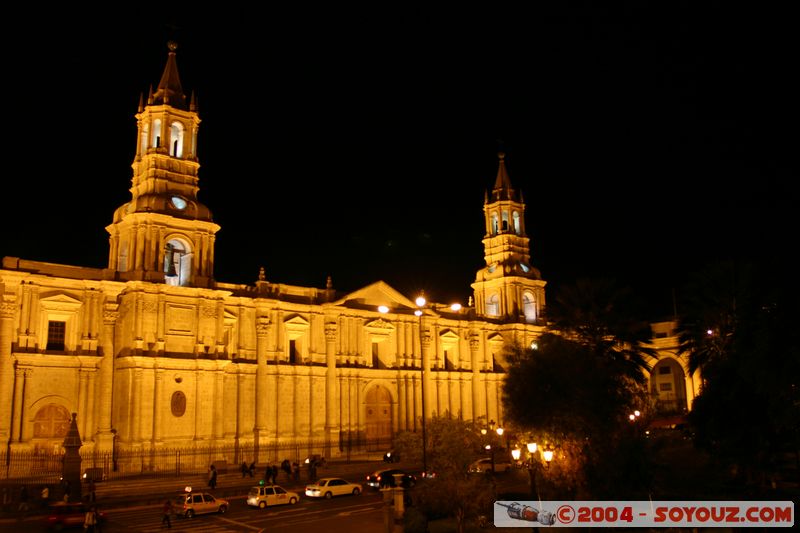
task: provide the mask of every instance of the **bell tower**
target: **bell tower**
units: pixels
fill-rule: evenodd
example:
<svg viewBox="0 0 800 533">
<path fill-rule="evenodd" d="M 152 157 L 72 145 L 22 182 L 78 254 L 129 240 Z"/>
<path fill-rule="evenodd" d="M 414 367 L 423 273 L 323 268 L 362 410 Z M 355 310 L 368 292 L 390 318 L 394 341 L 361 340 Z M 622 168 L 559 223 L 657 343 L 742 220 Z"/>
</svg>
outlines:
<svg viewBox="0 0 800 533">
<path fill-rule="evenodd" d="M 197 135 L 200 122 L 194 93 L 188 103 L 181 85 L 176 62 L 176 44 L 170 41 L 166 66 L 156 91 L 150 89 L 146 104 L 141 96 L 136 116 L 138 132 L 131 189 L 132 199 L 115 211 L 112 224 L 106 227 L 109 234 L 109 269 L 116 272 L 116 278 L 126 280 L 145 280 L 181 286 L 212 287 L 215 236 L 220 227 L 213 222 L 210 210 L 197 200 L 198 184 Z"/>
<path fill-rule="evenodd" d="M 486 266 L 477 272 L 476 281 L 471 285 L 474 291 L 476 313 L 482 317 L 534 323 L 539 319 L 545 303 L 545 282 L 541 278 L 540 272 L 530 264 L 529 238 L 526 233 L 525 220 L 525 204 L 521 193 L 513 188 L 505 164 L 505 154 L 501 152 L 499 156 L 499 166 L 494 188 L 485 197 L 483 210 L 485 218 L 485 235 L 483 239 Z"/>
</svg>

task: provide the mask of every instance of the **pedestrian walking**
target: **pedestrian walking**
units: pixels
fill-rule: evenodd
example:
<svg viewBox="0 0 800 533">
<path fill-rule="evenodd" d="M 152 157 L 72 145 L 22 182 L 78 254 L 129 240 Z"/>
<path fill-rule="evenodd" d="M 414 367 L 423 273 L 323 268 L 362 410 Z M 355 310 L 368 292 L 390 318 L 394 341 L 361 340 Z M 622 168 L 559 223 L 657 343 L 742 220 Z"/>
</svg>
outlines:
<svg viewBox="0 0 800 533">
<path fill-rule="evenodd" d="M 240 468 L 242 476 L 242 478 L 245 478 L 249 470 L 246 461 L 243 461 Z"/>
<path fill-rule="evenodd" d="M 292 469 L 293 479 L 295 482 L 299 481 L 300 471 L 300 469 L 299 465 L 295 460 L 292 465 Z"/>
<path fill-rule="evenodd" d="M 70 483 L 68 480 L 64 479 L 63 481 L 62 479 L 62 487 L 64 491 L 63 500 L 66 504 L 67 503 L 69 502 L 70 492 Z"/>
<path fill-rule="evenodd" d="M 49 488 L 46 484 L 42 489 L 40 494 L 41 498 L 41 504 L 43 508 L 46 508 L 49 502 Z"/>
<path fill-rule="evenodd" d="M 166 526 L 169 530 L 171 527 L 171 515 L 173 511 L 173 505 L 171 500 L 167 499 L 164 504 L 162 508 L 162 519 L 161 523 L 162 527 L 166 524 Z"/>
<path fill-rule="evenodd" d="M 250 477 L 253 479 L 256 468 L 255 460 L 249 465 L 249 469 Z"/>
<path fill-rule="evenodd" d="M 96 527 L 98 522 L 97 518 L 97 514 L 95 506 L 91 506 L 85 513 L 84 524 L 84 528 L 85 532 L 90 533 L 96 533 Z"/>
<path fill-rule="evenodd" d="M 291 464 L 289 460 L 288 459 L 284 459 L 281 464 L 281 470 L 283 470 L 286 475 L 286 477 L 287 481 L 291 479 Z"/>
<path fill-rule="evenodd" d="M 88 499 L 89 503 L 94 504 L 96 501 L 96 487 L 94 479 L 90 479 L 88 485 Z"/>
<path fill-rule="evenodd" d="M 217 482 L 217 471 L 215 465 L 212 464 L 210 467 L 210 473 L 209 477 L 208 486 L 213 490 L 215 489 Z"/>
<path fill-rule="evenodd" d="M 28 497 L 28 493 L 26 485 L 22 485 L 19 496 L 19 502 L 18 511 L 24 513 L 29 510 Z"/>
<path fill-rule="evenodd" d="M 278 465 L 276 464 L 272 466 L 272 483 L 273 485 L 277 483 L 277 478 L 279 471 Z"/>
</svg>

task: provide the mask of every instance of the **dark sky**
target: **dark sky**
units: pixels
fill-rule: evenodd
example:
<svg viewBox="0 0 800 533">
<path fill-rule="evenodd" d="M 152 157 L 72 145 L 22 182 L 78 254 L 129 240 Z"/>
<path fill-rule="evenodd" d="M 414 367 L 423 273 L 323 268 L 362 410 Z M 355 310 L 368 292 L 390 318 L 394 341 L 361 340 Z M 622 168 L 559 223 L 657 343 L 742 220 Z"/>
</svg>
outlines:
<svg viewBox="0 0 800 533">
<path fill-rule="evenodd" d="M 152 6 L 111 15 L 74 9 L 20 15 L 2 38 L 5 140 L 0 255 L 102 268 L 107 262 L 107 232 L 115 208 L 127 201 L 136 139 L 135 113 L 140 93 L 160 79 L 170 38 L 178 41 L 178 66 L 185 91 L 197 91 L 200 108 L 200 200 L 210 207 L 217 223 L 216 279 L 251 284 L 263 264 L 269 281 L 322 287 L 330 274 L 337 289 L 352 290 L 381 279 L 408 295 L 423 287 L 436 301 L 465 300 L 483 259 L 483 200 L 496 175 L 498 150 L 505 150 L 512 183 L 524 192 L 533 261 L 553 290 L 582 276 L 608 276 L 637 289 L 653 320 L 672 311 L 672 290 L 703 262 L 727 257 L 779 259 L 794 241 L 798 134 L 797 39 L 789 13 L 759 4 L 712 2 L 556 2 L 528 4 L 527 10 L 494 3 L 454 12 L 331 8 L 324 13 L 301 5 L 294 10 L 217 8 L 210 16 L 184 8 L 190 15 L 171 16 Z"/>
</svg>

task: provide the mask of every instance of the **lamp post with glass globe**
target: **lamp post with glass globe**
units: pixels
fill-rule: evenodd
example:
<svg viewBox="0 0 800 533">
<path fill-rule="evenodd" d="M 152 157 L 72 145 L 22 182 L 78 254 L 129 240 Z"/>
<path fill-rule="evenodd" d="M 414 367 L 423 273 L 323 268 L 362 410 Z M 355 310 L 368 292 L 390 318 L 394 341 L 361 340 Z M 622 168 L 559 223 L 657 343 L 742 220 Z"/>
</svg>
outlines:
<svg viewBox="0 0 800 533">
<path fill-rule="evenodd" d="M 415 310 L 415 314 L 419 319 L 419 330 L 421 354 L 420 368 L 421 386 L 421 409 L 422 413 L 421 417 L 422 443 L 423 477 L 428 476 L 427 459 L 427 446 L 426 423 L 427 414 L 426 403 L 426 390 L 428 386 L 429 377 L 426 371 L 430 371 L 429 349 L 430 339 L 430 335 L 424 332 L 423 325 L 423 310 L 427 302 L 423 294 L 416 298 L 415 302 L 418 308 Z"/>
</svg>

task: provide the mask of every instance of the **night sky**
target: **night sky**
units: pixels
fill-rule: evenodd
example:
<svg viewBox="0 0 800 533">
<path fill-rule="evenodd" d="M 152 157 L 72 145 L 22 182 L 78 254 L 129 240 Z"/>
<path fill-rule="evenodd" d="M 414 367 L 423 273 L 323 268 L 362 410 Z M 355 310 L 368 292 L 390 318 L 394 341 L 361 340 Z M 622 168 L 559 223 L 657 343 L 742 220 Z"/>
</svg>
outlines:
<svg viewBox="0 0 800 533">
<path fill-rule="evenodd" d="M 757 4 L 713 2 L 556 2 L 520 9 L 495 3 L 450 13 L 407 7 L 397 12 L 337 7 L 321 13 L 310 8 L 217 9 L 210 17 L 196 11 L 176 17 L 144 5 L 116 15 L 70 10 L 22 14 L 2 37 L 5 140 L 0 243 L 0 255 L 94 267 L 107 266 L 107 226 L 115 209 L 128 200 L 136 137 L 135 114 L 140 95 L 159 82 L 170 38 L 178 41 L 177 62 L 185 92 L 197 92 L 202 123 L 199 136 L 200 200 L 210 208 L 218 225 L 215 278 L 222 282 L 253 283 L 262 265 L 270 282 L 323 287 L 329 274 L 338 290 L 354 290 L 381 279 L 409 296 L 423 288 L 435 301 L 467 300 L 476 271 L 483 265 L 483 200 L 497 173 L 497 153 L 504 150 L 512 183 L 524 192 L 533 263 L 548 282 L 548 294 L 582 276 L 607 276 L 636 289 L 653 321 L 670 315 L 673 295 L 689 273 L 707 261 L 731 257 L 781 261 L 794 243 L 798 132 L 797 39 L 789 14 Z"/>
</svg>

